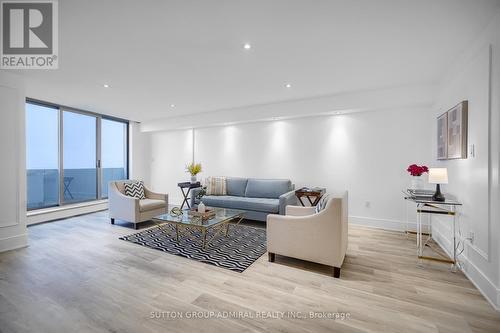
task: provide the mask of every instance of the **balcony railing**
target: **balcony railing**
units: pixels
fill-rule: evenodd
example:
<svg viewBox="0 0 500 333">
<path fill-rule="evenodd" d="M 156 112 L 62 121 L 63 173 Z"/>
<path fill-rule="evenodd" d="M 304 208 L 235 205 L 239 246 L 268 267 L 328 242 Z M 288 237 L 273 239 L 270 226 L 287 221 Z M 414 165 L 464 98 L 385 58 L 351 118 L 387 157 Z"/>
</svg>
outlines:
<svg viewBox="0 0 500 333">
<path fill-rule="evenodd" d="M 59 193 L 60 189 L 59 182 L 59 171 L 56 169 L 27 169 L 27 209 L 31 210 L 59 205 Z M 63 203 L 73 203 L 97 199 L 97 174 L 96 169 L 64 169 L 63 199 Z M 101 197 L 106 199 L 108 191 L 108 185 L 109 181 L 122 179 L 126 178 L 126 168 L 102 168 L 102 184 Z"/>
</svg>

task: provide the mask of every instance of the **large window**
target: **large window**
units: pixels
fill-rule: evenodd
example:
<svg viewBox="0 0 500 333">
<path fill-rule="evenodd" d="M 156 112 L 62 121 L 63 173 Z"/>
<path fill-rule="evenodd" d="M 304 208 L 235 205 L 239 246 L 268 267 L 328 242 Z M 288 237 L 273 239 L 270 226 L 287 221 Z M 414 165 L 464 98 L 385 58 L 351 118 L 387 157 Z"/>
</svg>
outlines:
<svg viewBox="0 0 500 333">
<path fill-rule="evenodd" d="M 101 115 L 57 106 L 50 106 L 28 100 L 26 107 L 27 169 L 28 205 L 29 210 L 106 198 L 108 192 L 107 187 L 110 180 L 128 179 L 128 122 L 122 120 L 107 118 Z"/>
<path fill-rule="evenodd" d="M 26 161 L 27 167 L 27 209 L 33 209 L 59 205 L 59 109 L 32 104 L 27 104 L 26 109 L 26 147 L 27 157 Z"/>
<path fill-rule="evenodd" d="M 127 172 L 127 147 L 128 137 L 127 124 L 109 119 L 102 119 L 101 124 L 101 157 L 102 179 L 101 183 L 102 189 L 102 197 L 105 198 L 108 196 L 108 183 L 113 180 L 117 180 L 126 178 Z"/>
<path fill-rule="evenodd" d="M 63 148 L 63 183 L 64 187 L 63 192 L 64 203 L 79 202 L 93 200 L 97 199 L 97 176 L 98 172 L 97 167 L 97 117 L 78 113 L 63 111 L 63 138 L 62 142 Z"/>
</svg>

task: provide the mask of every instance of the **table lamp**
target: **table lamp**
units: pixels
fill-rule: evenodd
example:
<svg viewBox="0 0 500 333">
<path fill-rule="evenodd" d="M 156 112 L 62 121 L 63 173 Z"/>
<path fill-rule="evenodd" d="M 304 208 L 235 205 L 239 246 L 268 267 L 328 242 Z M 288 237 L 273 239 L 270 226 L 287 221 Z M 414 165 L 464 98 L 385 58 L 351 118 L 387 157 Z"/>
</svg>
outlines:
<svg viewBox="0 0 500 333">
<path fill-rule="evenodd" d="M 435 201 L 445 201 L 445 198 L 440 189 L 440 184 L 448 184 L 448 179 L 447 168 L 430 168 L 429 171 L 429 175 L 428 182 L 431 184 L 436 184 L 436 190 L 432 198 Z"/>
</svg>

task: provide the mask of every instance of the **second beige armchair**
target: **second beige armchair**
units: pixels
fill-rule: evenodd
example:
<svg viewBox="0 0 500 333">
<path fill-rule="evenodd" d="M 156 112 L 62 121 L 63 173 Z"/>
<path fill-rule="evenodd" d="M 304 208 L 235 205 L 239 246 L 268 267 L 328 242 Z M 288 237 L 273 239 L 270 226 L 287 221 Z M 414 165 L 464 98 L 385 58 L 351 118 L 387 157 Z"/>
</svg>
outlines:
<svg viewBox="0 0 500 333">
<path fill-rule="evenodd" d="M 267 215 L 267 245 L 270 262 L 274 261 L 277 254 L 328 265 L 333 267 L 333 276 L 339 278 L 340 270 L 347 250 L 348 232 L 348 194 L 346 192 L 339 196 L 330 196 L 324 209 L 317 213 L 314 207 L 287 206 L 285 215 Z"/>
<path fill-rule="evenodd" d="M 133 223 L 136 230 L 139 223 L 150 220 L 155 216 L 166 213 L 168 205 L 168 195 L 166 194 L 156 193 L 149 190 L 144 186 L 146 199 L 140 199 L 128 196 L 125 195 L 125 183 L 130 181 L 125 180 L 123 181 L 113 181 L 109 183 L 108 197 L 109 207 L 109 216 L 113 225 L 116 218 L 118 219 Z"/>
</svg>

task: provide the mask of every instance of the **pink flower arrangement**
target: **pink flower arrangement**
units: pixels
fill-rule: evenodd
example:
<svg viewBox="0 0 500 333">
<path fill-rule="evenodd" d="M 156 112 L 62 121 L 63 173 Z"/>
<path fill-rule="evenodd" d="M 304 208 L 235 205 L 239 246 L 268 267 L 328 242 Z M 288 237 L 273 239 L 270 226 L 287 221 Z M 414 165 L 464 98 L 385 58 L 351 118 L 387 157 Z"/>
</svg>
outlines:
<svg viewBox="0 0 500 333">
<path fill-rule="evenodd" d="M 426 173 L 429 171 L 428 167 L 424 165 L 420 166 L 419 166 L 415 164 L 411 164 L 407 169 L 407 170 L 411 175 L 412 176 L 420 176 L 424 173 Z"/>
</svg>

